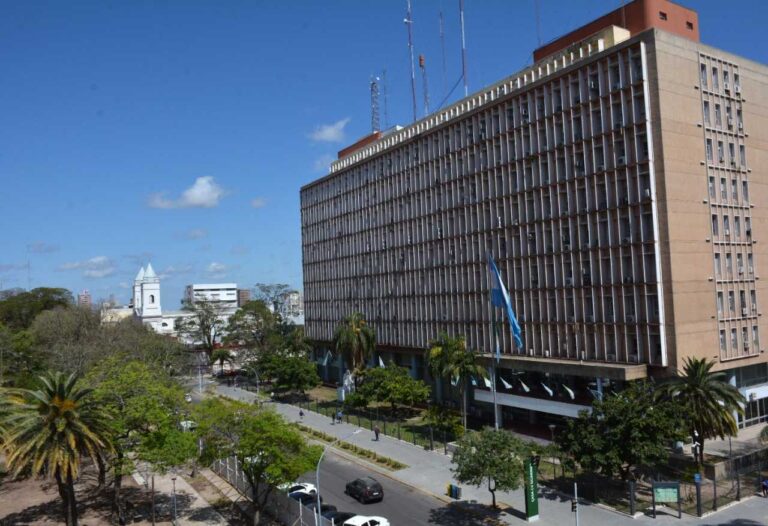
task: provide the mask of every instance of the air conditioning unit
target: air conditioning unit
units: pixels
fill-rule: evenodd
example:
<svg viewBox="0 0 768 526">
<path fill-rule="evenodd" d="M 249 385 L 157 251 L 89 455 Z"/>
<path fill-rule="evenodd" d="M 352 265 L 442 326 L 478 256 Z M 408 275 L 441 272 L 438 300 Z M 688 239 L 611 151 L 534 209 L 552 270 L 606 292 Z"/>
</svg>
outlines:
<svg viewBox="0 0 768 526">
<path fill-rule="evenodd" d="M 546 349 L 543 352 L 543 356 L 546 357 L 550 357 L 550 350 Z"/>
<path fill-rule="evenodd" d="M 585 320 L 586 320 L 587 323 L 594 323 L 594 316 L 593 316 L 589 315 L 591 316 L 586 316 Z"/>
<path fill-rule="evenodd" d="M 749 347 L 749 343 L 744 343 L 743 347 L 745 351 L 746 350 L 749 350 L 750 346 Z"/>
<path fill-rule="evenodd" d="M 645 189 L 644 192 L 644 196 L 646 199 L 650 199 L 651 197 L 651 193 L 650 189 Z"/>
<path fill-rule="evenodd" d="M 625 156 L 619 156 L 617 160 L 617 164 L 620 166 L 624 165 L 626 164 L 626 160 Z"/>
<path fill-rule="evenodd" d="M 626 318 L 626 323 L 635 323 L 636 319 L 634 315 L 627 315 Z"/>
<path fill-rule="evenodd" d="M 753 267 L 749 267 L 749 272 L 750 274 L 754 274 L 754 269 Z M 754 307 L 753 308 L 754 310 Z"/>
<path fill-rule="evenodd" d="M 738 128 L 740 131 L 743 130 L 743 122 L 739 122 L 738 124 Z"/>
<path fill-rule="evenodd" d="M 741 275 L 744 274 L 744 267 L 739 267 L 738 269 L 738 273 Z"/>
<path fill-rule="evenodd" d="M 727 237 L 730 237 L 730 231 L 729 229 L 725 229 L 724 231 L 724 235 Z"/>
<path fill-rule="evenodd" d="M 736 161 L 733 159 L 731 159 L 730 163 L 732 167 L 735 167 L 736 165 Z"/>
<path fill-rule="evenodd" d="M 565 286 L 572 286 L 573 282 L 573 279 L 570 277 L 566 277 L 565 280 Z"/>
<path fill-rule="evenodd" d="M 630 244 L 632 241 L 631 237 L 627 236 L 626 236 L 622 238 L 622 243 L 625 244 Z"/>
<path fill-rule="evenodd" d="M 736 84 L 734 87 L 734 89 L 735 93 L 740 94 L 741 92 L 741 88 L 739 84 Z"/>
<path fill-rule="evenodd" d="M 723 85 L 724 91 L 729 92 L 730 90 L 730 86 L 728 82 L 724 82 Z"/>
<path fill-rule="evenodd" d="M 604 165 L 600 164 L 596 165 L 596 170 L 597 172 L 601 172 L 604 171 Z"/>
<path fill-rule="evenodd" d="M 629 204 L 629 201 L 628 197 L 625 196 L 620 199 L 620 204 L 625 206 Z"/>
<path fill-rule="evenodd" d="M 732 128 L 733 126 L 733 119 L 732 117 L 728 117 L 727 120 L 727 124 L 729 128 Z"/>
<path fill-rule="evenodd" d="M 580 359 L 582 360 L 586 360 L 587 356 L 585 351 L 581 351 L 580 354 Z"/>
<path fill-rule="evenodd" d="M 568 316 L 568 318 L 567 318 L 569 323 L 575 323 L 576 319 L 575 316 Z"/>
<path fill-rule="evenodd" d="M 571 245 L 568 243 L 564 243 L 562 248 L 563 248 L 564 251 L 568 251 L 571 250 Z"/>
<path fill-rule="evenodd" d="M 529 123 L 527 115 L 524 115 L 521 119 L 521 124 L 523 124 L 524 125 Z"/>
<path fill-rule="evenodd" d="M 742 316 L 747 316 L 748 314 L 748 310 L 745 306 L 743 309 L 742 307 Z"/>
<path fill-rule="evenodd" d="M 624 283 L 630 284 L 633 283 L 633 277 L 631 276 L 625 276 L 624 279 Z"/>
<path fill-rule="evenodd" d="M 621 89 L 621 83 L 618 81 L 617 81 L 613 83 L 613 90 L 615 91 Z"/>
<path fill-rule="evenodd" d="M 529 350 L 529 354 L 530 356 L 534 356 L 535 355 L 534 350 L 535 349 L 531 348 Z"/>
<path fill-rule="evenodd" d="M 590 89 L 597 90 L 599 89 L 599 85 L 598 81 L 592 80 L 589 84 Z"/>
</svg>

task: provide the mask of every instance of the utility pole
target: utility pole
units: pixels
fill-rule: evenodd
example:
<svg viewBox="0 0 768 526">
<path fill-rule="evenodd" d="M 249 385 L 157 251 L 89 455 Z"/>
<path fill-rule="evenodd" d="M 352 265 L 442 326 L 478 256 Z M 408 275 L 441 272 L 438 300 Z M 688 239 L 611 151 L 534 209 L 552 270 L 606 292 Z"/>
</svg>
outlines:
<svg viewBox="0 0 768 526">
<path fill-rule="evenodd" d="M 410 58 L 411 86 L 412 99 L 413 121 L 417 121 L 417 104 L 416 99 L 415 76 L 415 69 L 413 43 L 412 28 L 413 22 L 412 17 L 411 0 L 407 0 L 407 15 L 404 21 L 408 30 L 408 43 Z"/>
<path fill-rule="evenodd" d="M 465 28 L 464 19 L 464 0 L 460 0 L 460 16 L 461 34 L 462 56 L 462 74 L 464 85 L 464 93 L 465 97 L 468 96 L 468 86 L 467 71 L 466 50 Z"/>
<path fill-rule="evenodd" d="M 379 78 L 372 75 L 370 83 L 371 109 L 371 124 L 372 132 L 380 131 L 379 102 L 379 84 L 378 86 Z"/>
<path fill-rule="evenodd" d="M 420 53 L 419 58 L 419 66 L 422 72 L 423 84 L 424 109 L 425 115 L 429 115 L 429 96 L 427 76 L 426 70 L 425 59 L 424 55 Z"/>
</svg>

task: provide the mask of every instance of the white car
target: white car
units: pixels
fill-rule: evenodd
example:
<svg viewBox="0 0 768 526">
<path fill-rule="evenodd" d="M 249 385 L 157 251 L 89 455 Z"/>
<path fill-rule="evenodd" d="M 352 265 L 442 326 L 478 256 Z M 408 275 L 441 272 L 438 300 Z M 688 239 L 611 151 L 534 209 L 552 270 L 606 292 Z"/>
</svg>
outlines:
<svg viewBox="0 0 768 526">
<path fill-rule="evenodd" d="M 372 516 L 359 516 L 359 515 L 349 519 L 343 523 L 343 526 L 391 526 L 388 520 L 382 517 Z"/>
<path fill-rule="evenodd" d="M 297 482 L 292 484 L 286 484 L 279 487 L 289 494 L 296 492 L 304 492 L 310 494 L 317 494 L 316 486 L 310 483 L 301 482 Z"/>
</svg>

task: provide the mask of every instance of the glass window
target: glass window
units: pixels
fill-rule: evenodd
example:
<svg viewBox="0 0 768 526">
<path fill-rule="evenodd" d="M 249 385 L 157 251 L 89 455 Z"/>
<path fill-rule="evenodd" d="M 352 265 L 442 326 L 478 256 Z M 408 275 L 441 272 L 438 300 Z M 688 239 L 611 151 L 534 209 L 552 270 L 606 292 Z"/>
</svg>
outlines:
<svg viewBox="0 0 768 526">
<path fill-rule="evenodd" d="M 705 124 L 709 125 L 710 123 L 710 105 L 708 101 L 704 101 L 703 104 L 703 110 L 704 120 Z"/>
<path fill-rule="evenodd" d="M 753 325 L 752 330 L 752 342 L 755 349 L 759 348 L 758 335 L 758 327 Z"/>
<path fill-rule="evenodd" d="M 732 256 L 729 252 L 726 255 L 726 271 L 730 277 L 730 274 L 731 276 L 733 270 L 732 261 Z"/>
<path fill-rule="evenodd" d="M 736 350 L 738 347 L 738 342 L 737 329 L 732 327 L 731 332 L 731 344 L 732 350 Z"/>
<path fill-rule="evenodd" d="M 723 70 L 723 82 L 726 87 L 728 86 L 729 80 L 729 73 L 727 70 Z"/>
<path fill-rule="evenodd" d="M 728 294 L 728 305 L 729 311 L 731 314 L 735 313 L 735 295 L 733 291 L 729 291 Z"/>
<path fill-rule="evenodd" d="M 724 352 L 725 350 L 726 352 L 726 341 L 725 330 L 721 328 L 720 333 L 720 350 Z"/>
<path fill-rule="evenodd" d="M 718 71 L 716 67 L 712 67 L 712 86 L 715 90 L 719 89 L 719 78 Z"/>
<path fill-rule="evenodd" d="M 707 87 L 707 82 L 708 82 L 706 66 L 705 64 L 701 64 L 700 67 L 700 80 L 701 84 L 703 87 Z"/>
<path fill-rule="evenodd" d="M 724 158 L 724 145 L 723 141 L 718 141 L 717 146 L 718 144 L 718 162 L 723 163 L 725 159 Z"/>
<path fill-rule="evenodd" d="M 716 197 L 716 192 L 715 188 L 714 177 L 710 175 L 709 180 L 709 195 L 712 200 Z"/>
<path fill-rule="evenodd" d="M 720 126 L 722 125 L 722 121 L 721 108 L 720 104 L 715 104 L 715 122 L 716 126 Z"/>
<path fill-rule="evenodd" d="M 734 217 L 734 233 L 737 238 L 741 235 L 741 226 L 740 215 L 739 217 L 738 215 Z"/>
<path fill-rule="evenodd" d="M 747 181 L 743 181 L 742 184 L 742 198 L 746 201 L 748 201 L 749 197 L 748 190 L 748 185 Z"/>
<path fill-rule="evenodd" d="M 736 165 L 735 147 L 734 143 L 729 142 L 728 148 L 729 152 L 729 159 L 731 163 L 731 164 Z"/>
<path fill-rule="evenodd" d="M 748 254 L 747 256 L 748 268 L 749 266 L 748 270 L 751 274 L 752 273 L 754 272 L 753 263 L 753 256 L 752 254 Z M 754 291 L 752 292 L 753 296 L 753 300 L 752 302 L 754 306 L 756 303 L 754 299 Z"/>
<path fill-rule="evenodd" d="M 731 195 L 732 199 L 736 202 L 738 202 L 738 184 L 737 180 L 733 179 L 732 181 L 731 179 Z"/>
<path fill-rule="evenodd" d="M 713 235 L 717 236 L 719 234 L 718 229 L 718 217 L 715 213 L 712 216 L 712 227 Z"/>
<path fill-rule="evenodd" d="M 723 293 L 721 292 L 717 292 L 717 311 L 719 315 L 722 315 L 723 311 Z"/>
<path fill-rule="evenodd" d="M 745 146 L 743 145 L 739 145 L 739 158 L 740 164 L 742 167 L 746 166 L 745 150 Z"/>
<path fill-rule="evenodd" d="M 712 140 L 708 138 L 707 140 L 706 138 L 706 154 L 708 162 L 713 160 L 713 147 Z"/>
<path fill-rule="evenodd" d="M 742 331 L 742 340 L 744 347 L 745 350 L 748 350 L 749 346 L 748 334 L 748 330 L 747 327 L 743 327 L 741 333 Z"/>
<path fill-rule="evenodd" d="M 739 74 L 734 73 L 734 83 L 735 87 L 739 87 L 740 89 L 740 79 Z"/>
<path fill-rule="evenodd" d="M 720 277 L 721 275 L 721 257 L 719 253 L 716 253 L 714 256 L 715 268 L 716 276 Z"/>
<path fill-rule="evenodd" d="M 743 258 L 742 254 L 741 253 L 737 253 L 737 267 L 740 275 L 744 273 Z"/>
<path fill-rule="evenodd" d="M 723 227 L 724 233 L 726 236 L 730 235 L 730 219 L 728 215 L 723 216 Z"/>
<path fill-rule="evenodd" d="M 720 179 L 720 184 L 721 198 L 724 200 L 728 199 L 727 198 L 727 186 L 725 177 Z"/>
</svg>

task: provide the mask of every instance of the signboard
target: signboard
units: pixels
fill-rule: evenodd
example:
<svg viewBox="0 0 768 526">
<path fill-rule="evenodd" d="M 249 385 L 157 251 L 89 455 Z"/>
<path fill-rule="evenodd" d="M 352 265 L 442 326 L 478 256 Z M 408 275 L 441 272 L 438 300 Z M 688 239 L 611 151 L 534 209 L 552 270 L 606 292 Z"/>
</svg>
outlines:
<svg viewBox="0 0 768 526">
<path fill-rule="evenodd" d="M 678 518 L 681 518 L 681 508 L 680 489 L 679 482 L 653 482 L 652 487 L 652 495 L 653 517 L 656 518 L 656 504 L 677 504 L 678 510 Z"/>
<path fill-rule="evenodd" d="M 537 475 L 538 461 L 533 458 L 529 458 L 524 461 L 525 500 L 526 518 L 528 522 L 533 522 L 539 520 L 538 500 Z"/>
</svg>

